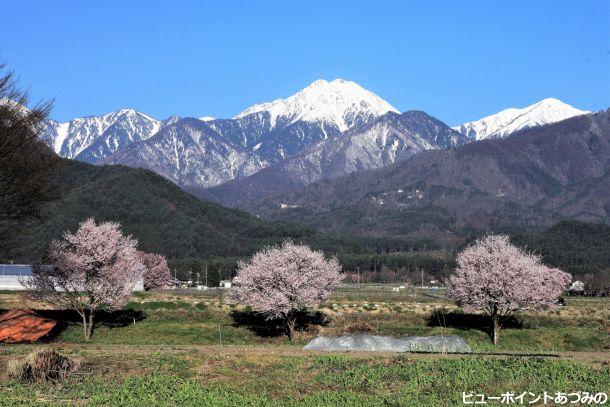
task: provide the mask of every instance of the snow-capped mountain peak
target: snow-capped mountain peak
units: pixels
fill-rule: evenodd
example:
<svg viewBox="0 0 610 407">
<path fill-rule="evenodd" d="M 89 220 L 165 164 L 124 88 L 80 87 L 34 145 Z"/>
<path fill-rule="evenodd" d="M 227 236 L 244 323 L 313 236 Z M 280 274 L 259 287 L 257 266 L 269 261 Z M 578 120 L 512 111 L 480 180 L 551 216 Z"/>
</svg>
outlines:
<svg viewBox="0 0 610 407">
<path fill-rule="evenodd" d="M 390 111 L 399 112 L 387 102 L 354 82 L 341 79 L 336 79 L 329 82 L 320 78 L 297 93 L 285 99 L 277 99 L 272 102 L 257 104 L 248 108 L 234 118 L 238 119 L 255 113 L 264 112 L 269 114 L 272 128 L 279 124 L 286 125 L 299 121 L 335 124 L 340 131 L 344 131 L 357 125 L 363 124 L 372 118 L 380 116 Z"/>
<path fill-rule="evenodd" d="M 591 112 L 577 109 L 555 98 L 546 98 L 536 103 L 521 109 L 517 108 L 509 108 L 476 121 L 465 123 L 459 126 L 453 128 L 472 140 L 480 140 L 490 138 L 503 138 L 514 132 L 527 128 L 539 126 L 564 120 L 576 116 L 589 113 Z"/>
<path fill-rule="evenodd" d="M 132 109 L 121 109 L 102 115 L 77 118 L 70 121 L 61 123 L 49 119 L 40 138 L 48 144 L 57 154 L 69 158 L 76 158 L 92 162 L 108 154 L 112 153 L 134 141 L 145 140 L 157 132 L 163 126 L 161 122 L 145 114 Z"/>
</svg>

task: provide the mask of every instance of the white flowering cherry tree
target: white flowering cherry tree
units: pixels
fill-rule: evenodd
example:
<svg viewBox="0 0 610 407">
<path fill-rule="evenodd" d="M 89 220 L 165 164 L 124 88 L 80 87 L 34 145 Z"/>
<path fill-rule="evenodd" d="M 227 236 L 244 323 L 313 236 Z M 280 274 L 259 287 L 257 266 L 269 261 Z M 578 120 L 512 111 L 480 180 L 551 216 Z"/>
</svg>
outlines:
<svg viewBox="0 0 610 407">
<path fill-rule="evenodd" d="M 555 305 L 558 299 L 571 281 L 571 275 L 556 268 L 549 268 L 543 264 L 539 256 L 529 253 L 511 244 L 508 236 L 498 235 L 488 235 L 460 253 L 457 258 L 458 265 L 454 274 L 448 278 L 447 284 L 450 296 L 455 300 L 457 305 L 469 310 L 481 311 L 490 316 L 492 338 L 494 345 L 498 343 L 500 330 L 504 319 L 519 310 L 545 311 Z"/>
<path fill-rule="evenodd" d="M 342 280 L 341 267 L 336 258 L 326 259 L 322 252 L 312 250 L 308 246 L 286 241 L 281 246 L 269 248 L 256 253 L 249 262 L 239 262 L 237 274 L 231 292 L 232 300 L 251 306 L 255 310 L 262 313 L 269 319 L 283 319 L 286 334 L 292 342 L 297 313 L 311 307 L 317 306 L 326 299 Z"/>
<path fill-rule="evenodd" d="M 35 267 L 32 276 L 23 282 L 30 291 L 30 296 L 34 299 L 50 303 L 68 309 L 75 310 L 83 319 L 84 338 L 89 341 L 93 332 L 94 318 L 96 311 L 120 309 L 129 301 L 134 287 L 143 274 L 145 268 L 136 249 L 137 240 L 122 234 L 119 223 L 107 222 L 98 224 L 91 218 L 82 222 L 75 233 L 65 233 L 62 240 L 54 240 L 50 246 L 49 255 L 50 267 Z"/>
<path fill-rule="evenodd" d="M 139 252 L 140 259 L 144 266 L 143 279 L 144 289 L 148 290 L 168 287 L 171 282 L 171 272 L 166 259 L 163 255 L 151 253 Z"/>
</svg>

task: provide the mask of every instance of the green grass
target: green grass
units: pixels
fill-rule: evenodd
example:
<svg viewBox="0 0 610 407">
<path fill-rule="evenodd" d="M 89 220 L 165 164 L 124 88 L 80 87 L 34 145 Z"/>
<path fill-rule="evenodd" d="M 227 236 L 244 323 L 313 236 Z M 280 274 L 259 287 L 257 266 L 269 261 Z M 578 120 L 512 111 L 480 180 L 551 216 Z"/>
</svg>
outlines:
<svg viewBox="0 0 610 407">
<path fill-rule="evenodd" d="M 91 343 L 101 345 L 216 345 L 222 343 L 235 345 L 253 343 L 257 341 L 251 331 L 234 327 L 230 325 L 219 325 L 213 322 L 191 322 L 187 324 L 182 321 L 142 321 L 130 326 L 118 328 L 99 327 L 95 331 Z M 69 343 L 86 343 L 82 338 L 82 329 L 78 326 L 72 326 L 61 335 L 58 342 Z"/>
<path fill-rule="evenodd" d="M 244 326 L 236 326 L 225 310 L 210 310 L 208 305 L 201 303 L 190 303 L 182 301 L 150 301 L 141 303 L 135 302 L 128 303 L 127 309 L 143 311 L 145 318 L 125 326 L 117 327 L 111 327 L 104 324 L 98 324 L 95 329 L 93 337 L 90 343 L 98 345 L 216 345 L 222 344 L 233 345 L 255 344 L 268 341 L 267 339 L 256 336 L 254 332 Z M 86 343 L 82 336 L 82 327 L 79 323 L 69 324 L 56 340 L 57 343 Z M 270 339 L 282 344 L 288 340 L 282 337 Z"/>
<path fill-rule="evenodd" d="M 84 343 L 80 324 L 68 325 L 50 345 L 62 353 L 80 358 L 85 362 L 82 370 L 60 386 L 50 384 L 28 385 L 8 381 L 4 373 L 8 358 L 25 354 L 37 346 L 25 344 L 0 347 L 0 406 L 37 405 L 149 406 L 153 405 L 188 406 L 460 406 L 462 390 L 497 396 L 503 392 L 610 391 L 610 357 L 603 357 L 610 351 L 608 300 L 568 299 L 568 306 L 548 315 L 519 315 L 524 328 L 502 329 L 499 346 L 493 346 L 484 328 L 430 326 L 431 312 L 451 304 L 440 301 L 410 302 L 403 299 L 397 302 L 379 299 L 358 299 L 357 304 L 331 299 L 323 309 L 330 315 L 328 323 L 320 329 L 323 335 L 340 335 L 359 327 L 373 334 L 398 336 L 407 335 L 458 335 L 464 337 L 476 354 L 471 356 L 457 355 L 320 354 L 301 351 L 301 347 L 320 333 L 300 332 L 292 345 L 283 337 L 262 337 L 245 326 L 235 323 L 230 314 L 233 308 L 214 299 L 201 296 L 145 293 L 136 295 L 128 307 L 136 315 L 141 312 L 144 318 L 120 327 L 98 324 L 91 343 Z M 487 353 L 544 354 L 559 352 L 561 357 L 491 356 Z M 575 350 L 576 356 L 564 353 Z M 2 299 L 12 300 L 9 294 Z"/>
<path fill-rule="evenodd" d="M 146 363 L 151 366 L 157 366 L 157 371 L 137 377 L 102 379 L 96 376 L 72 379 L 70 383 L 62 387 L 43 385 L 33 393 L 31 387 L 9 382 L 0 395 L 0 405 L 66 405 L 79 400 L 94 406 L 120 405 L 125 406 L 244 406 L 371 406 L 384 405 L 407 406 L 453 406 L 461 404 L 462 391 L 467 390 L 493 396 L 506 391 L 557 392 L 586 391 L 593 392 L 608 391 L 610 387 L 610 372 L 608 368 L 593 369 L 580 363 L 559 360 L 510 358 L 504 359 L 464 358 L 432 360 L 418 360 L 405 356 L 386 358 L 356 358 L 349 355 L 281 356 L 272 364 L 260 364 L 229 357 L 211 370 L 217 379 L 211 380 L 192 370 L 196 367 L 182 361 L 180 357 L 167 358 L 151 357 Z M 213 357 L 207 356 L 202 359 L 209 361 Z"/>
<path fill-rule="evenodd" d="M 475 352 L 506 352 L 545 353 L 559 351 L 610 351 L 610 337 L 604 330 L 604 323 L 600 318 L 583 315 L 568 318 L 560 315 L 530 315 L 520 316 L 524 327 L 516 329 L 503 328 L 500 333 L 500 342 L 498 346 L 492 346 L 485 325 L 474 329 L 455 327 L 429 326 L 429 314 L 417 313 L 403 307 L 387 303 L 383 305 L 372 301 L 366 306 L 362 306 L 355 312 L 334 314 L 323 328 L 323 335 L 340 335 L 348 332 L 355 333 L 350 327 L 364 325 L 370 327 L 369 334 L 399 336 L 459 335 L 463 337 Z M 217 303 L 200 300 L 193 302 L 182 300 L 153 300 L 141 295 L 137 300 L 128 304 L 127 309 L 142 311 L 145 318 L 122 327 L 110 327 L 100 324 L 95 329 L 92 343 L 98 345 L 240 345 L 270 343 L 285 345 L 288 341 L 283 337 L 261 337 L 245 326 L 236 324 L 230 316 L 231 307 L 218 308 Z M 55 340 L 60 343 L 83 343 L 81 324 L 71 324 Z M 302 346 L 318 334 L 303 333 L 296 338 L 295 344 Z M 388 311 L 381 313 L 373 313 L 380 309 Z M 578 303 L 578 306 L 587 306 L 587 303 Z M 331 305 L 324 309 L 334 309 Z"/>
<path fill-rule="evenodd" d="M 372 330 L 368 333 L 377 335 L 406 336 L 457 335 L 463 337 L 475 352 L 533 352 L 544 353 L 558 351 L 602 351 L 610 349 L 610 340 L 608 334 L 593 326 L 570 325 L 558 326 L 555 321 L 549 324 L 539 320 L 536 327 L 513 329 L 505 328 L 500 331 L 500 344 L 493 347 L 484 326 L 479 329 L 464 329 L 427 326 L 425 318 L 409 312 L 378 314 L 371 315 L 364 311 L 330 319 L 329 324 L 323 328 L 323 333 L 331 335 L 340 335 L 351 331 L 347 328 L 365 320 Z M 144 307 L 146 318 L 123 327 L 97 326 L 91 343 L 101 345 L 217 345 L 240 345 L 266 343 L 287 344 L 285 337 L 261 337 L 247 327 L 238 325 L 225 313 L 210 310 L 205 306 L 199 309 L 199 305 L 180 308 L 170 303 L 169 308 L 162 308 L 156 303 L 150 308 Z M 78 324 L 72 324 L 55 340 L 60 343 L 85 343 L 82 337 L 82 327 Z M 303 345 L 313 338 L 315 334 L 302 333 L 295 341 L 295 345 Z"/>
</svg>

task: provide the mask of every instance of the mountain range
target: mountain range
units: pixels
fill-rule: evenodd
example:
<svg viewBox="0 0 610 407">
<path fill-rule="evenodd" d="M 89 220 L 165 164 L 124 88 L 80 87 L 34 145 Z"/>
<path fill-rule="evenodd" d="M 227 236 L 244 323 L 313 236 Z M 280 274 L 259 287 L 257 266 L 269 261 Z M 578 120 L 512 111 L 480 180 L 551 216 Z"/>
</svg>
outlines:
<svg viewBox="0 0 610 407">
<path fill-rule="evenodd" d="M 578 116 L 548 125 L 521 130 L 505 138 L 478 141 L 447 150 L 436 149 L 422 152 L 408 159 L 380 169 L 359 172 L 334 179 L 316 182 L 306 187 L 265 199 L 261 202 L 251 201 L 246 206 L 253 212 L 267 219 L 296 220 L 323 231 L 384 236 L 426 236 L 434 238 L 482 233 L 489 230 L 512 230 L 545 227 L 564 218 L 603 223 L 610 221 L 610 110 L 607 111 Z"/>
<path fill-rule="evenodd" d="M 235 197 L 243 193 L 262 198 L 320 180 L 338 177 L 356 171 L 380 168 L 404 160 L 424 150 L 452 148 L 478 139 L 503 137 L 519 129 L 542 125 L 585 113 L 553 99 L 546 99 L 525 109 L 510 109 L 480 120 L 452 128 L 422 112 L 411 111 L 402 113 L 378 96 L 353 82 L 337 79 L 332 81 L 318 80 L 290 97 L 252 106 L 231 119 L 216 119 L 207 115 L 198 119 L 173 116 L 164 120 L 158 120 L 132 109 L 121 109 L 105 115 L 78 118 L 63 124 L 49 119 L 40 137 L 60 156 L 96 164 L 121 164 L 149 169 L 196 193 L 230 205 L 240 204 Z"/>
<path fill-rule="evenodd" d="M 220 271 L 229 277 L 237 259 L 246 257 L 268 245 L 278 243 L 288 238 L 337 255 L 346 271 L 378 270 L 383 267 L 401 267 L 419 272 L 422 267 L 432 276 L 441 277 L 447 268 L 452 266 L 452 258 L 440 258 L 437 251 L 430 253 L 428 249 L 444 247 L 427 239 L 356 237 L 344 236 L 336 237 L 299 225 L 281 222 L 266 222 L 240 210 L 229 209 L 195 198 L 164 178 L 146 170 L 130 168 L 121 165 L 107 166 L 96 166 L 72 160 L 61 159 L 53 178 L 62 192 L 57 200 L 44 205 L 41 220 L 21 220 L 14 224 L 0 224 L 0 261 L 38 262 L 52 239 L 61 237 L 66 230 L 74 230 L 83 219 L 93 217 L 99 221 L 120 221 L 122 230 L 138 240 L 140 249 L 166 255 L 174 272 L 183 279 L 192 278 L 207 265 L 214 279 L 221 279 Z M 608 276 L 610 226 L 572 222 L 562 222 L 551 229 L 532 234 L 514 235 L 515 243 L 542 254 L 546 263 L 576 274 L 594 273 Z"/>
<path fill-rule="evenodd" d="M 138 237 L 144 250 L 161 252 L 173 258 L 223 256 L 227 258 L 247 255 L 263 246 L 290 237 L 333 252 L 354 253 L 379 252 L 460 245 L 488 231 L 529 234 L 566 219 L 608 224 L 610 215 L 610 112 L 590 113 L 548 98 L 523 109 L 509 109 L 474 122 L 452 127 L 421 111 L 398 112 L 393 106 L 351 81 L 317 81 L 291 97 L 255 105 L 230 119 L 171 117 L 161 121 L 132 109 L 122 109 L 103 116 L 80 118 L 64 123 L 48 120 L 40 137 L 59 155 L 67 158 L 54 178 L 61 189 L 61 199 L 46 206 L 47 221 L 15 227 L 23 232 L 2 256 L 27 261 L 65 230 L 72 230 L 80 220 L 93 215 L 99 220 L 120 220 L 126 232 Z M 253 214 L 224 208 L 206 200 L 245 209 Z"/>
<path fill-rule="evenodd" d="M 75 159 L 86 162 L 94 163 L 135 142 L 148 139 L 160 129 L 164 123 L 149 116 L 131 109 L 121 109 L 102 116 L 93 116 L 82 118 L 78 118 L 68 122 L 60 123 L 49 119 L 45 124 L 41 137 L 57 154 L 65 158 Z"/>
<path fill-rule="evenodd" d="M 191 191 L 196 194 L 228 206 L 247 206 L 252 202 L 260 200 L 266 197 L 298 189 L 319 180 L 335 178 L 358 171 L 382 168 L 406 159 L 425 150 L 450 148 L 469 142 L 467 138 L 438 120 L 421 111 L 409 111 L 402 114 L 390 112 L 373 120 L 369 123 L 324 140 L 290 157 L 247 177 L 228 182 L 213 188 Z"/>
</svg>

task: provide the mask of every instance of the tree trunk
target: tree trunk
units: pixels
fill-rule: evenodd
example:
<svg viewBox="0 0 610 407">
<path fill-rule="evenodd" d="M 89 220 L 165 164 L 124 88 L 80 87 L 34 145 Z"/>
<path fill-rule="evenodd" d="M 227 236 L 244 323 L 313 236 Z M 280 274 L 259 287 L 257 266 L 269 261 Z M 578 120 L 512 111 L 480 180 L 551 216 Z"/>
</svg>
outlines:
<svg viewBox="0 0 610 407">
<path fill-rule="evenodd" d="M 493 314 L 492 317 L 492 340 L 494 345 L 497 345 L 499 340 L 499 336 L 500 326 L 499 316 L 497 314 Z"/>
<path fill-rule="evenodd" d="M 94 315 L 93 311 L 89 311 L 88 319 L 85 323 L 85 340 L 90 341 L 91 337 L 92 337 L 94 320 Z"/>
<path fill-rule="evenodd" d="M 291 343 L 293 339 L 293 335 L 295 328 L 296 318 L 294 315 L 290 315 L 286 317 L 285 325 L 286 324 L 286 333 Z"/>
<path fill-rule="evenodd" d="M 88 328 L 86 311 L 82 311 L 84 312 L 81 314 L 83 322 L 83 332 L 85 340 L 87 340 L 88 336 Z"/>
</svg>

